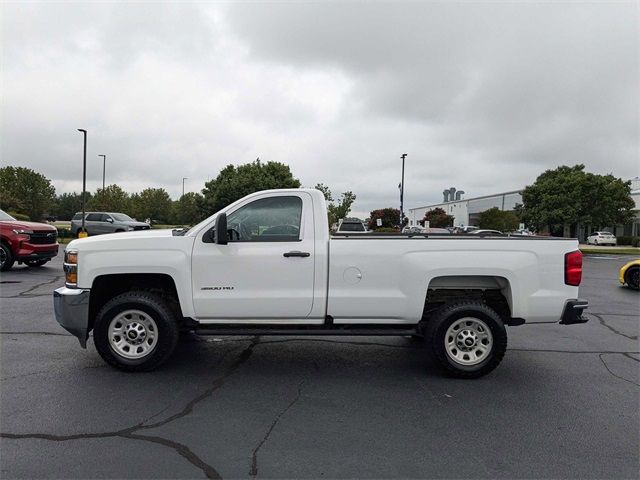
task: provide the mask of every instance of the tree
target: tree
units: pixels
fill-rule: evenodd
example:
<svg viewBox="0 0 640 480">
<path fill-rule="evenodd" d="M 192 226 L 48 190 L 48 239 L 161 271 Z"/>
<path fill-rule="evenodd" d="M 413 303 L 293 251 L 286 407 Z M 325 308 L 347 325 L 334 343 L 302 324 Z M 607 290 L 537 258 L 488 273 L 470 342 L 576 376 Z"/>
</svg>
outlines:
<svg viewBox="0 0 640 480">
<path fill-rule="evenodd" d="M 161 223 L 168 223 L 172 207 L 172 201 L 168 193 L 162 188 L 148 188 L 137 194 L 132 194 L 130 201 L 130 210 L 132 215 L 141 221 L 147 219 Z"/>
<path fill-rule="evenodd" d="M 56 197 L 55 204 L 51 213 L 57 216 L 59 220 L 70 220 L 78 212 L 82 210 L 82 194 L 74 192 L 72 193 L 64 193 Z M 88 202 L 91 196 L 90 192 L 86 192 L 86 201 Z"/>
<path fill-rule="evenodd" d="M 8 166 L 0 168 L 0 205 L 3 209 L 14 210 L 19 213 L 25 214 L 35 221 L 40 220 L 43 216 L 53 205 L 55 198 L 55 190 L 50 181 L 43 175 L 29 168 L 21 167 Z"/>
<path fill-rule="evenodd" d="M 96 192 L 87 202 L 87 210 L 128 213 L 130 210 L 130 196 L 122 188 L 115 184 L 111 184 L 103 189 L 99 188 Z"/>
<path fill-rule="evenodd" d="M 341 219 L 346 218 L 350 211 L 353 203 L 356 199 L 356 195 L 351 191 L 343 192 L 340 200 L 334 202 L 330 188 L 321 183 L 315 186 L 314 188 L 322 192 L 327 202 L 327 207 L 329 223 L 330 227 L 335 224 Z"/>
<path fill-rule="evenodd" d="M 385 208 L 371 211 L 369 220 L 368 225 L 369 230 L 375 230 L 381 228 L 397 228 L 400 215 L 400 210 L 395 208 Z M 382 219 L 382 225 L 380 226 L 377 225 L 377 219 Z"/>
<path fill-rule="evenodd" d="M 189 192 L 181 196 L 179 200 L 173 202 L 171 214 L 171 223 L 178 225 L 194 225 L 206 218 L 206 214 L 204 212 L 204 200 L 203 196 L 195 192 Z"/>
<path fill-rule="evenodd" d="M 551 232 L 561 230 L 563 226 L 582 224 L 598 228 L 627 223 L 633 216 L 634 202 L 630 195 L 630 182 L 626 182 L 610 174 L 606 175 L 593 174 L 584 171 L 585 165 L 579 164 L 572 167 L 564 166 L 543 172 L 533 184 L 526 187 L 523 192 L 523 205 L 520 211 L 523 222 L 537 230 L 548 228 Z"/>
<path fill-rule="evenodd" d="M 484 229 L 497 230 L 503 232 L 510 232 L 515 230 L 518 228 L 519 222 L 518 217 L 513 212 L 503 211 L 496 207 L 494 207 L 481 213 L 479 219 L 479 223 L 478 225 L 480 229 Z"/>
<path fill-rule="evenodd" d="M 417 222 L 424 226 L 426 221 L 429 221 L 430 228 L 442 228 L 446 227 L 453 226 L 454 217 L 448 214 L 441 208 L 435 208 L 427 212 L 426 211 L 424 218 Z"/>
<path fill-rule="evenodd" d="M 202 193 L 204 197 L 207 215 L 213 214 L 233 202 L 247 195 L 261 190 L 283 188 L 300 188 L 300 181 L 292 176 L 289 166 L 282 163 L 269 161 L 263 164 L 259 158 L 253 162 L 238 166 L 230 165 L 221 170 L 216 178 L 206 183 Z"/>
</svg>

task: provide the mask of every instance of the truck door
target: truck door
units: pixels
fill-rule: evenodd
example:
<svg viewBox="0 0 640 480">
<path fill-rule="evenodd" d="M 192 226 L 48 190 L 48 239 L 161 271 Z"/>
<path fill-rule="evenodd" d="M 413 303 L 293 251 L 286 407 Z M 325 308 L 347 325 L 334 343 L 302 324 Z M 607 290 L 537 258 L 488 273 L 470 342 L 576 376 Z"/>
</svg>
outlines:
<svg viewBox="0 0 640 480">
<path fill-rule="evenodd" d="M 211 228 L 200 233 L 195 243 L 192 258 L 192 282 L 195 312 L 198 319 L 304 319 L 310 314 L 313 304 L 314 274 L 314 228 L 312 202 L 311 196 L 305 192 L 276 194 L 272 192 L 262 197 L 254 197 L 227 214 L 227 222 L 231 235 L 228 245 L 219 245 L 212 242 Z"/>
</svg>

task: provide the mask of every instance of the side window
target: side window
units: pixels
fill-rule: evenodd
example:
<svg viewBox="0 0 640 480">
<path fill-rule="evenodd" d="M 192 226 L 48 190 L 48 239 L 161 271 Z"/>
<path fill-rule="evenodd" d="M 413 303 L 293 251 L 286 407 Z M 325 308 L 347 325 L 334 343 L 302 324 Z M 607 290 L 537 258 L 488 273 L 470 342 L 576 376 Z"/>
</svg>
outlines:
<svg viewBox="0 0 640 480">
<path fill-rule="evenodd" d="M 110 215 L 106 214 L 102 214 L 101 219 L 102 222 L 109 222 L 107 221 L 112 220 L 112 217 Z"/>
<path fill-rule="evenodd" d="M 72 220 L 77 221 L 81 220 L 82 218 L 82 214 L 80 213 L 76 213 L 78 214 L 75 214 L 73 218 L 72 219 Z"/>
<path fill-rule="evenodd" d="M 231 238 L 235 241 L 246 242 L 273 242 L 296 241 L 300 240 L 300 234 L 302 207 L 302 200 L 296 196 L 279 196 L 257 200 L 240 208 L 229 215 L 227 219 L 228 229 L 234 230 L 234 234 Z"/>
<path fill-rule="evenodd" d="M 98 213 L 91 213 L 87 215 L 86 220 L 87 221 L 101 221 L 101 219 L 102 215 Z"/>
</svg>

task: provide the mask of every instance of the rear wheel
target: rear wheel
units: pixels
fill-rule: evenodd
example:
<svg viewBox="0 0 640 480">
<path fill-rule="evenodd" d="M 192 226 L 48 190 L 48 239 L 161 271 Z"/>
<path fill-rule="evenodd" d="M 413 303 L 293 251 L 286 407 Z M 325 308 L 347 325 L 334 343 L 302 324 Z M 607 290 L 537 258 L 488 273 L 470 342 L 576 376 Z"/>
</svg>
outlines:
<svg viewBox="0 0 640 480">
<path fill-rule="evenodd" d="M 629 287 L 635 290 L 640 290 L 640 267 L 633 267 L 629 268 L 625 274 L 625 281 Z"/>
<path fill-rule="evenodd" d="M 104 305 L 97 316 L 94 328 L 94 342 L 99 353 L 106 362 L 115 367 L 127 371 L 149 371 L 156 368 L 169 358 L 176 346 L 179 335 L 178 321 L 170 305 L 158 294 L 141 291 L 130 291 L 117 296 Z"/>
<path fill-rule="evenodd" d="M 447 374 L 460 378 L 476 378 L 487 374 L 497 367 L 505 354 L 507 343 L 506 329 L 499 315 L 484 303 L 477 301 L 462 301 L 446 306 L 439 310 L 427 323 L 425 330 L 425 341 L 428 355 L 431 361 Z"/>
<path fill-rule="evenodd" d="M 4 243 L 0 243 L 0 271 L 8 271 L 13 265 L 15 260 L 9 246 Z"/>
</svg>

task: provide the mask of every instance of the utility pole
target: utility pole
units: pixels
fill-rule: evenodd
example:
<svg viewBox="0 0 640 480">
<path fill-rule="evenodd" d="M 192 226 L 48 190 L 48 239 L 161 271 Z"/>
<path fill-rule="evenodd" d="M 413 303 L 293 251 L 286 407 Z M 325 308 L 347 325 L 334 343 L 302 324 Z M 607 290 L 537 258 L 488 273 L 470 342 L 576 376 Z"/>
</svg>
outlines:
<svg viewBox="0 0 640 480">
<path fill-rule="evenodd" d="M 99 157 L 103 157 L 103 170 L 102 189 L 104 193 L 105 187 L 105 180 L 106 162 L 106 155 L 98 155 Z"/>
<path fill-rule="evenodd" d="M 402 163 L 402 180 L 400 186 L 400 231 L 402 231 L 402 227 L 404 218 L 403 201 L 404 187 L 404 181 L 405 161 L 406 156 L 407 158 L 407 153 L 401 155 Z"/>
<path fill-rule="evenodd" d="M 187 177 L 183 177 L 182 180 L 182 196 L 184 196 L 185 192 L 185 180 L 189 178 Z"/>
<path fill-rule="evenodd" d="M 85 202 L 86 194 L 85 196 L 86 188 L 86 162 L 87 140 L 87 131 L 83 129 L 78 129 L 78 131 L 82 132 L 84 138 L 83 161 L 83 180 L 82 203 L 82 233 L 77 236 L 82 237 L 86 236 L 85 221 Z"/>
</svg>

